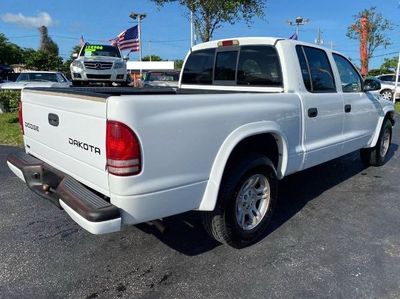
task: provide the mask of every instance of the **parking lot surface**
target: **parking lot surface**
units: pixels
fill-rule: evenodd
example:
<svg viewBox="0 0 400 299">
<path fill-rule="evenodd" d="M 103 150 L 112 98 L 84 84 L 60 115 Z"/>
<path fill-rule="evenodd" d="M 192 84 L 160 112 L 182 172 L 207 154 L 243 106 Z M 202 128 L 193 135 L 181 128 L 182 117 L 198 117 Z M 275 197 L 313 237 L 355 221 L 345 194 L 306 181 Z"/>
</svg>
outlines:
<svg viewBox="0 0 400 299">
<path fill-rule="evenodd" d="M 363 168 L 357 152 L 286 178 L 280 184 L 279 204 L 272 224 L 262 241 L 246 249 L 238 250 L 218 244 L 207 236 L 196 213 L 189 213 L 165 219 L 170 229 L 164 234 L 159 233 L 155 227 L 145 224 L 127 227 L 119 233 L 99 236 L 92 235 L 79 227 L 62 211 L 35 195 L 7 169 L 5 162 L 7 154 L 21 149 L 0 145 L 0 297 L 7 298 L 236 298 L 400 298 L 400 166 L 398 149 L 400 130 L 397 125 L 388 163 L 380 168 Z"/>
</svg>

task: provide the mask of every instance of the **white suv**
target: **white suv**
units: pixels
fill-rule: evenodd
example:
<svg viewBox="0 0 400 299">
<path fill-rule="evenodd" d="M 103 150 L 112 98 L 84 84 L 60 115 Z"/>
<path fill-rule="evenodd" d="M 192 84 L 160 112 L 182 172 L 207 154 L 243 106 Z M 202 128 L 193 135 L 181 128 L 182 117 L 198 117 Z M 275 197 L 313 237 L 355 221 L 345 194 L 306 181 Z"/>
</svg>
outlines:
<svg viewBox="0 0 400 299">
<path fill-rule="evenodd" d="M 127 75 L 126 58 L 123 58 L 120 51 L 117 47 L 109 45 L 95 45 L 86 43 L 81 49 L 79 53 L 75 53 L 72 57 L 77 58 L 70 64 L 71 75 L 74 86 L 87 85 L 90 83 L 105 83 L 110 86 L 113 83 L 117 83 L 121 85 L 126 85 L 127 81 Z"/>
</svg>

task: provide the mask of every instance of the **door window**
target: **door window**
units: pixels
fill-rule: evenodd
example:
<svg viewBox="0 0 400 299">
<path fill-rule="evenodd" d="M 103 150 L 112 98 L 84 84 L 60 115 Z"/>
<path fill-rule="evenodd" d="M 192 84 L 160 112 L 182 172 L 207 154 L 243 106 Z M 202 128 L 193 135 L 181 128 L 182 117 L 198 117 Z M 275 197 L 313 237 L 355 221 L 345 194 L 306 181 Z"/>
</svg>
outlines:
<svg viewBox="0 0 400 299">
<path fill-rule="evenodd" d="M 62 75 L 58 74 L 57 75 L 58 82 L 63 83 L 67 82 L 66 81 L 63 77 Z"/>
<path fill-rule="evenodd" d="M 311 92 L 312 92 L 311 78 L 309 68 L 303 51 L 303 47 L 301 46 L 296 46 L 296 50 L 298 57 L 300 65 L 302 75 L 304 84 L 307 90 Z"/>
<path fill-rule="evenodd" d="M 323 50 L 311 47 L 303 46 L 296 46 L 303 49 L 303 54 L 307 64 L 308 68 L 309 77 L 304 80 L 307 88 L 308 82 L 310 80 L 310 89 L 307 89 L 312 92 L 317 93 L 336 92 L 336 89 L 332 70 L 328 58 L 326 54 Z M 304 66 L 304 61 L 302 62 L 303 57 L 300 54 L 299 61 L 302 68 L 303 78 L 307 77 Z M 299 55 L 300 50 L 299 48 L 298 53 Z"/>
<path fill-rule="evenodd" d="M 395 76 L 393 75 L 382 75 L 384 76 L 380 76 L 379 78 L 381 81 L 385 81 L 394 82 L 395 80 Z"/>
<path fill-rule="evenodd" d="M 362 82 L 361 78 L 358 73 L 354 67 L 348 60 L 341 56 L 337 54 L 333 54 L 333 57 L 337 66 L 341 81 L 342 90 L 344 93 L 355 92 L 361 92 L 362 90 Z"/>
</svg>

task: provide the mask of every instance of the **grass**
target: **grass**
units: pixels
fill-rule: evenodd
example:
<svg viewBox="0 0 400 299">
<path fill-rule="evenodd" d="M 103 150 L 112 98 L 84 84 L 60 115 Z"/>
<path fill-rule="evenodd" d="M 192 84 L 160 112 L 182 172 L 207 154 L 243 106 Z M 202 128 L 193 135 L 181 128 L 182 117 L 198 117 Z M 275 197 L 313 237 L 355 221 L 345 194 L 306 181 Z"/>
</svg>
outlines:
<svg viewBox="0 0 400 299">
<path fill-rule="evenodd" d="M 23 145 L 22 133 L 21 135 L 20 128 L 18 118 L 18 112 L 13 112 L 11 113 L 6 113 L 0 114 L 0 144 L 4 145 L 8 145 L 21 146 Z"/>
<path fill-rule="evenodd" d="M 397 113 L 400 113 L 400 102 L 396 102 L 395 107 Z"/>
</svg>

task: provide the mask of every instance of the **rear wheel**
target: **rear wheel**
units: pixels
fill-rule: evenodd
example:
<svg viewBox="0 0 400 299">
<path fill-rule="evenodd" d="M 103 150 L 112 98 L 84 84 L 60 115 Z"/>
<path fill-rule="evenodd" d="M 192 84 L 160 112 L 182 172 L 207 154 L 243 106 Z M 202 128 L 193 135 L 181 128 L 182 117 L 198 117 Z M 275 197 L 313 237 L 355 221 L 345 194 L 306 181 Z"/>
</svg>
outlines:
<svg viewBox="0 0 400 299">
<path fill-rule="evenodd" d="M 221 243 L 225 243 L 237 248 L 248 246 L 258 241 L 265 231 L 271 219 L 275 207 L 277 192 L 277 185 L 276 172 L 273 163 L 263 155 L 253 154 L 243 159 L 236 166 L 231 168 L 225 175 L 221 184 L 217 204 L 214 211 L 210 212 L 204 212 L 202 215 L 204 227 L 211 236 Z"/>
<path fill-rule="evenodd" d="M 385 119 L 378 139 L 376 146 L 370 149 L 361 149 L 361 158 L 363 162 L 366 166 L 380 166 L 384 164 L 389 150 L 392 138 L 392 124 L 389 119 Z"/>
</svg>

